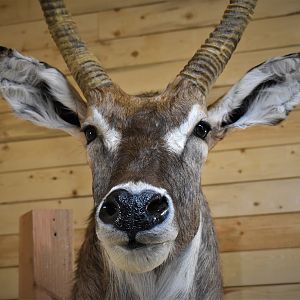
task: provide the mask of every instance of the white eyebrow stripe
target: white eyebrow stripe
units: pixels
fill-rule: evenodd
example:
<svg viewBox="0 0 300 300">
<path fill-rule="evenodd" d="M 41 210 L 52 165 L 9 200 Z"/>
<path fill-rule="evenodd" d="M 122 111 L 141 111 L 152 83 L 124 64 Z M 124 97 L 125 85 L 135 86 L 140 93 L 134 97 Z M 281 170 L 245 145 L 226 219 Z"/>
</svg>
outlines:
<svg viewBox="0 0 300 300">
<path fill-rule="evenodd" d="M 122 136 L 121 133 L 116 130 L 110 126 L 108 122 L 99 111 L 95 108 L 93 110 L 93 119 L 96 125 L 98 125 L 100 128 L 104 138 L 104 143 L 107 148 L 112 151 L 118 150 L 117 149 L 121 141 Z"/>
<path fill-rule="evenodd" d="M 196 105 L 193 105 L 187 117 L 183 123 L 178 127 L 173 129 L 166 134 L 164 138 L 164 140 L 169 151 L 173 152 L 179 155 L 180 155 L 184 148 L 187 140 L 187 138 L 191 133 L 197 123 L 205 116 L 199 104 L 194 104 Z"/>
</svg>

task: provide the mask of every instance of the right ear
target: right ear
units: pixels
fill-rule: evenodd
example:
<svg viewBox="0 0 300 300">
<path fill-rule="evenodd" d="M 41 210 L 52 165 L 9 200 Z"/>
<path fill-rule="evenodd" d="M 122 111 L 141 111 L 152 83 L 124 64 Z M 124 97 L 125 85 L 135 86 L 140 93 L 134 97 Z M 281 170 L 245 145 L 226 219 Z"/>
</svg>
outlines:
<svg viewBox="0 0 300 300">
<path fill-rule="evenodd" d="M 38 61 L 32 58 L 26 57 L 14 50 L 0 47 L 0 93 L 9 104 L 17 115 L 38 125 L 45 126 L 49 128 L 61 129 L 72 135 L 77 136 L 81 135 L 80 128 L 80 121 L 85 118 L 87 108 L 86 104 L 68 81 L 65 76 L 56 69 L 44 63 Z"/>
</svg>

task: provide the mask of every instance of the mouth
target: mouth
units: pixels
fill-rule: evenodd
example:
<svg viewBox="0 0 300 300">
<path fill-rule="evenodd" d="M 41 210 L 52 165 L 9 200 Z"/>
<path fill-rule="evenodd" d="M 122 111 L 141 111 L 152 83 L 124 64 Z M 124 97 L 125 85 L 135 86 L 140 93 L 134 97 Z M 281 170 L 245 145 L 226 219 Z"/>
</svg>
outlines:
<svg viewBox="0 0 300 300">
<path fill-rule="evenodd" d="M 172 242 L 152 243 L 148 244 L 142 243 L 132 239 L 127 242 L 127 243 L 115 245 L 107 245 L 107 252 L 110 258 L 115 265 L 119 268 L 125 271 L 133 273 L 144 273 L 152 270 L 162 264 L 166 260 L 169 255 L 172 246 Z"/>
<path fill-rule="evenodd" d="M 135 239 L 131 239 L 125 247 L 126 248 L 129 250 L 132 250 L 140 248 L 147 246 L 147 245 L 136 241 Z"/>
</svg>

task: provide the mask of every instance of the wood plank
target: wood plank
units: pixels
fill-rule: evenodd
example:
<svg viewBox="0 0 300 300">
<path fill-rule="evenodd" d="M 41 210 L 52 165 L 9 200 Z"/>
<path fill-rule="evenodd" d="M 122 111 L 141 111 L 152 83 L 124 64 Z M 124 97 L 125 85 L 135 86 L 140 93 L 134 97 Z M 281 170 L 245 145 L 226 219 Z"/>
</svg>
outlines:
<svg viewBox="0 0 300 300">
<path fill-rule="evenodd" d="M 212 152 L 209 157 L 204 168 L 202 184 L 211 184 L 250 181 L 296 177 L 300 175 L 300 147 L 299 143 L 294 145 L 290 145 L 282 146 L 246 149 L 228 151 Z"/>
<path fill-rule="evenodd" d="M 300 248 L 297 249 L 287 249 L 243 252 L 225 253 L 221 254 L 223 269 L 225 287 L 232 286 L 239 286 L 271 284 L 286 283 L 299 283 L 300 267 Z M 16 299 L 18 295 L 16 287 L 18 286 L 17 267 L 13 268 L 0 268 L 0 299 Z M 260 298 L 265 299 L 269 298 Z"/>
<path fill-rule="evenodd" d="M 187 60 L 192 57 L 195 52 L 205 40 L 214 27 L 207 27 L 205 28 L 193 29 L 171 32 L 114 40 L 103 42 L 99 45 L 91 45 L 92 50 L 100 59 L 106 68 L 116 68 L 157 63 L 161 63 L 170 61 Z M 285 47 L 292 45 L 299 45 L 300 41 L 300 35 L 297 26 L 300 21 L 300 15 L 254 21 L 250 23 L 237 48 L 236 52 L 255 51 L 262 49 Z"/>
<path fill-rule="evenodd" d="M 100 26 L 99 27 L 99 37 L 101 40 L 132 36 L 137 36 L 154 33 L 207 26 L 214 24 L 218 24 L 228 2 L 227 0 L 203 1 L 191 0 L 181 1 L 179 0 L 152 4 L 144 6 L 127 8 L 119 10 L 111 10 L 99 13 Z M 272 9 L 270 9 L 270 0 L 260 0 L 257 5 L 253 19 L 260 19 L 288 15 L 299 12 L 300 8 L 299 0 L 289 0 L 285 1 L 277 0 L 272 0 Z"/>
<path fill-rule="evenodd" d="M 26 51 L 32 49 L 40 49 L 57 48 L 48 30 L 47 23 L 43 20 L 38 21 L 30 22 L 20 24 L 15 24 L 3 26 L 0 26 L 0 34 L 2 38 L 1 44 L 9 48 L 14 48 L 21 52 Z M 98 37 L 98 17 L 97 13 L 88 14 L 79 16 L 75 16 L 74 19 L 79 29 L 79 33 L 86 42 L 93 42 L 97 41 Z"/>
<path fill-rule="evenodd" d="M 5 143 L 15 141 L 20 141 L 45 138 L 52 137 L 67 136 L 63 131 L 50 129 L 43 127 L 35 125 L 28 121 L 20 119 L 13 113 L 2 113 L 0 119 L 0 143 Z"/>
<path fill-rule="evenodd" d="M 108 72 L 113 80 L 123 88 L 127 93 L 135 94 L 151 90 L 161 90 L 165 88 L 169 82 L 175 78 L 176 74 L 178 74 L 187 62 L 187 60 L 180 61 L 150 65 L 117 70 L 111 70 Z M 257 51 L 246 53 L 238 53 L 234 54 L 221 76 L 217 80 L 215 86 L 227 86 L 232 85 L 238 81 L 248 70 L 269 58 L 284 55 L 291 53 L 299 52 L 300 46 L 295 46 L 293 47 L 289 47 L 277 49 Z"/>
<path fill-rule="evenodd" d="M 16 299 L 18 298 L 18 268 L 2 268 L 4 269 L 0 269 L 0 298 L 1 300 Z"/>
<path fill-rule="evenodd" d="M 19 257 L 19 235 L 15 234 L 16 235 L 0 235 L 0 254 L 1 252 L 0 259 L 0 268 L 5 267 L 19 266 L 18 265 Z M 1 284 L 1 277 L 0 279 L 0 286 Z"/>
<path fill-rule="evenodd" d="M 221 142 L 217 144 L 214 150 L 222 150 L 237 149 L 255 147 L 267 146 L 284 144 L 295 143 L 300 143 L 300 110 L 296 110 L 291 112 L 287 119 L 281 123 L 276 126 L 256 126 L 249 128 L 246 130 L 236 130 L 226 136 Z"/>
<path fill-rule="evenodd" d="M 43 19 L 43 15 L 38 2 L 39 1 L 31 0 L 26 1 L 22 0 L 17 0 L 13 1 L 7 0 L 0 0 L 0 25 L 4 25 L 25 22 Z M 112 9 L 120 9 L 120 8 L 156 2 L 157 0 L 113 0 L 107 1 L 103 0 L 99 1 L 100 0 L 77 1 L 71 0 L 66 0 L 65 2 L 67 7 L 73 15 L 81 14 L 98 11 L 102 11 Z"/>
<path fill-rule="evenodd" d="M 224 286 L 266 285 L 269 284 L 299 283 L 300 273 L 300 248 L 294 249 L 283 249 L 255 251 L 235 252 L 222 253 L 221 257 L 224 282 Z"/>
<path fill-rule="evenodd" d="M 204 168 L 202 183 L 203 185 L 229 183 L 275 179 L 282 179 L 300 176 L 299 160 L 300 158 L 300 143 L 293 145 L 289 145 L 270 147 L 226 151 L 212 152 Z M 4 173 L 0 174 L 1 202 L 14 202 L 42 199 L 67 198 L 75 195 L 80 196 L 90 195 L 91 181 L 91 177 L 89 167 L 85 165 L 74 166 L 46 169 L 24 171 Z"/>
<path fill-rule="evenodd" d="M 2 203 L 44 199 L 55 199 L 86 196 L 91 194 L 91 170 L 86 166 L 71 166 L 73 167 L 28 171 L 14 173 L 0 174 L 1 200 Z"/>
<path fill-rule="evenodd" d="M 90 49 L 99 59 L 105 68 L 111 69 L 142 65 L 162 63 L 181 60 L 189 60 L 200 46 L 205 40 L 214 27 L 206 27 L 179 31 L 162 33 L 100 42 L 90 43 Z M 299 40 L 300 36 L 297 27 L 300 21 L 300 15 L 293 15 L 295 16 L 282 17 L 274 19 L 259 20 L 251 22 L 237 49 L 237 53 L 248 51 L 257 51 L 265 49 L 280 48 L 295 45 L 299 45 Z M 24 51 L 25 56 L 26 55 L 35 57 L 52 65 L 56 66 L 64 72 L 68 72 L 65 63 L 56 48 L 41 48 Z"/>
<path fill-rule="evenodd" d="M 292 214 L 281 214 L 266 216 L 241 217 L 221 219 L 219 218 L 215 219 L 215 223 L 220 247 L 220 252 L 236 251 L 259 250 L 282 248 L 295 248 L 300 247 L 300 228 L 299 224 L 300 216 L 300 212 Z M 18 216 L 24 213 L 30 207 L 27 206 L 22 212 L 17 206 L 17 212 L 11 209 L 11 220 L 7 220 L 1 221 L 0 246 L 0 267 L 9 267 L 18 265 L 18 246 L 19 242 L 18 229 Z M 89 209 L 93 204 L 90 200 L 89 203 L 79 205 L 75 205 L 74 211 L 75 217 L 74 224 L 76 228 L 75 235 L 75 250 L 78 251 L 84 239 L 84 234 L 86 225 L 85 221 L 89 213 Z M 60 208 L 72 208 L 72 201 L 67 205 L 51 204 L 43 203 L 40 205 L 33 205 L 30 208 L 48 209 Z M 2 235 L 7 231 L 11 231 L 16 229 L 16 233 Z"/>
<path fill-rule="evenodd" d="M 55 298 L 64 299 L 70 298 L 73 275 L 73 222 L 71 210 L 34 210 L 27 213 L 20 218 L 19 282 L 19 295 L 20 299 L 42 299 L 49 300 L 53 299 L 54 294 Z"/>
<path fill-rule="evenodd" d="M 7 104 L 1 97 L 0 95 L 0 114 L 7 113 L 7 112 L 11 112 L 11 110 L 9 106 Z"/>
<path fill-rule="evenodd" d="M 258 250 L 265 249 L 295 248 L 300 247 L 300 213 L 296 213 L 292 214 L 282 214 L 232 218 L 220 219 L 215 219 L 215 224 L 217 232 L 219 238 L 220 248 L 222 252 L 233 251 Z"/>
<path fill-rule="evenodd" d="M 291 179 L 283 179 L 267 181 L 259 181 L 240 183 L 204 186 L 203 189 L 209 203 L 213 217 L 230 217 L 252 215 L 296 212 L 300 211 L 300 201 L 299 197 L 300 193 L 300 178 L 295 178 Z"/>
<path fill-rule="evenodd" d="M 37 201 L 29 203 L 21 203 L 9 205 L 1 205 L 1 210 L 0 215 L 4 217 L 0 221 L 0 234 L 15 234 L 19 232 L 19 218 L 29 210 L 53 210 L 57 209 L 62 210 L 73 210 L 74 214 L 73 220 L 74 222 L 74 228 L 78 229 L 86 227 L 86 221 L 93 206 L 93 201 L 91 196 L 86 198 L 79 198 L 59 200 L 45 201 Z"/>
<path fill-rule="evenodd" d="M 290 300 L 299 300 L 300 296 L 300 284 L 295 284 L 283 285 L 267 285 L 261 286 L 239 287 L 225 288 L 225 300 L 284 300 L 282 299 Z"/>
<path fill-rule="evenodd" d="M 0 172 L 40 168 L 43 168 L 55 166 L 63 166 L 79 164 L 86 164 L 86 153 L 82 144 L 74 138 L 67 136 L 69 137 L 58 137 L 54 139 L 40 140 L 18 142 L 1 144 L 0 149 Z M 25 152 L 27 155 L 23 156 Z"/>
</svg>

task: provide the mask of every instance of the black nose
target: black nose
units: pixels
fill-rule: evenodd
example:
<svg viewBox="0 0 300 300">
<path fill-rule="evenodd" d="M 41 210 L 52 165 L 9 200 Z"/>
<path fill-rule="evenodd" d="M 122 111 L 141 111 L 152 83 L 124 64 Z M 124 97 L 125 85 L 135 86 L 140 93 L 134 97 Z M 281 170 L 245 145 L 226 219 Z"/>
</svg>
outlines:
<svg viewBox="0 0 300 300">
<path fill-rule="evenodd" d="M 118 189 L 109 194 L 104 201 L 99 212 L 99 217 L 104 223 L 113 225 L 118 229 L 127 232 L 130 237 L 134 237 L 137 232 L 150 229 L 163 222 L 167 218 L 169 211 L 169 202 L 167 197 L 151 190 L 144 190 L 137 194 L 133 194 L 124 189 Z"/>
</svg>

